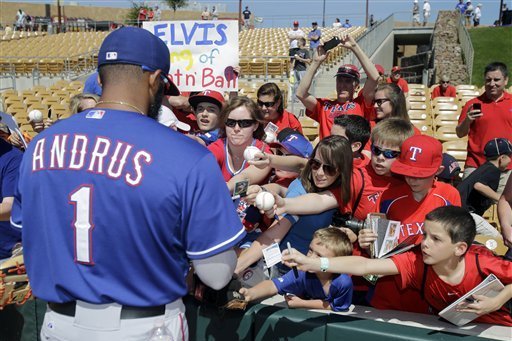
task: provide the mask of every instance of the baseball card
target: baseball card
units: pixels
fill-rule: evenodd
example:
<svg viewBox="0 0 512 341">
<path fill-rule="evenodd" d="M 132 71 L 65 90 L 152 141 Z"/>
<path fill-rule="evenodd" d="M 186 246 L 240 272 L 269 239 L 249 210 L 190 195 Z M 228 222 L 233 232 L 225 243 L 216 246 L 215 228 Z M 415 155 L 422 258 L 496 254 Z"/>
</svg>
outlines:
<svg viewBox="0 0 512 341">
<path fill-rule="evenodd" d="M 249 181 L 248 179 L 244 179 L 235 183 L 232 199 L 234 200 L 240 198 L 244 197 L 247 195 L 247 191 L 249 186 Z"/>
<path fill-rule="evenodd" d="M 269 268 L 276 264 L 278 264 L 282 259 L 281 255 L 281 251 L 278 243 L 273 243 L 267 247 L 262 250 L 262 251 L 265 261 L 267 268 Z"/>
</svg>

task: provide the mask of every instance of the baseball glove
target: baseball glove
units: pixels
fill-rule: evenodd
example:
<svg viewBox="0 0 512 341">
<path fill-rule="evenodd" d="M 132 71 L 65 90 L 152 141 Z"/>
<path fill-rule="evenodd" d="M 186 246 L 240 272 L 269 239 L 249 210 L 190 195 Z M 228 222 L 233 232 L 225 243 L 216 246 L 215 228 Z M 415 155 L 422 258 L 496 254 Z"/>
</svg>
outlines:
<svg viewBox="0 0 512 341">
<path fill-rule="evenodd" d="M 203 284 L 197 276 L 194 276 L 195 284 L 194 295 L 195 299 L 202 303 L 210 304 L 222 309 L 237 310 L 245 310 L 248 303 L 245 299 L 243 295 L 239 293 L 241 287 L 241 283 L 237 279 L 233 279 L 223 288 L 219 290 L 215 290 Z"/>
<path fill-rule="evenodd" d="M 32 297 L 32 291 L 29 283 L 24 264 L 24 259 L 22 254 L 20 254 L 10 258 L 4 262 L 0 264 L 0 310 L 6 306 L 15 303 L 19 305 L 24 303 Z"/>
</svg>

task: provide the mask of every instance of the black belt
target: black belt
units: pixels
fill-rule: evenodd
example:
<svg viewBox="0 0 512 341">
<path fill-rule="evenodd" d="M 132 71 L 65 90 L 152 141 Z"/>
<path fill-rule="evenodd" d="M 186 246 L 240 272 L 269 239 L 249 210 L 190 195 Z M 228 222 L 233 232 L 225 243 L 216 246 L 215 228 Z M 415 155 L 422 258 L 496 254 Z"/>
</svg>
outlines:
<svg viewBox="0 0 512 341">
<path fill-rule="evenodd" d="M 141 307 L 129 306 L 123 305 L 121 311 L 120 319 L 133 319 L 150 317 L 157 316 L 165 314 L 165 305 L 146 307 Z M 47 302 L 50 309 L 57 313 L 68 316 L 73 317 L 75 316 L 76 306 L 76 301 L 64 303 L 55 303 Z"/>
</svg>

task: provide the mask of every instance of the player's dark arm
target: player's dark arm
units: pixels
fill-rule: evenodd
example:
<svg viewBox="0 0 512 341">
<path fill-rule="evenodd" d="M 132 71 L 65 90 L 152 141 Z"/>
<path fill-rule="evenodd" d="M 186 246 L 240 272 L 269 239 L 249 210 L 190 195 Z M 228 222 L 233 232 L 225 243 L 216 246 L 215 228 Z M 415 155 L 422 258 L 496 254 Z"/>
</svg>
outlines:
<svg viewBox="0 0 512 341">
<path fill-rule="evenodd" d="M 0 221 L 9 221 L 10 219 L 12 207 L 14 199 L 13 197 L 4 197 L 1 202 L 0 205 Z"/>
</svg>

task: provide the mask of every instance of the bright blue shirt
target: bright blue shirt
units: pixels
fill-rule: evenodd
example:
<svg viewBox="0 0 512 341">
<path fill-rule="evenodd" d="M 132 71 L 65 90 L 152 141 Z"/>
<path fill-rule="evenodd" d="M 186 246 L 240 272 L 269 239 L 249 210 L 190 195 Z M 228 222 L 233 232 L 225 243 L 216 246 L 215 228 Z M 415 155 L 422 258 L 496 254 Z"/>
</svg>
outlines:
<svg viewBox="0 0 512 341">
<path fill-rule="evenodd" d="M 95 72 L 89 76 L 86 80 L 84 84 L 83 94 L 95 94 L 99 96 L 103 95 L 102 94 L 102 88 L 100 84 L 98 82 L 98 72 Z"/>
<path fill-rule="evenodd" d="M 332 217 L 336 209 L 332 209 L 318 214 L 296 216 L 287 214 L 284 218 L 288 219 L 292 224 L 290 229 L 280 243 L 281 250 L 285 249 L 288 242 L 297 250 L 304 254 L 308 252 L 313 235 L 316 230 L 330 226 L 332 221 Z M 295 179 L 288 188 L 286 196 L 288 198 L 292 198 L 307 194 L 307 193 L 299 179 Z M 281 269 L 289 269 L 280 263 L 277 266 Z"/>
<path fill-rule="evenodd" d="M 7 197 L 14 197 L 20 163 L 23 155 L 22 152 L 4 140 L 0 138 L 0 201 Z M 10 226 L 9 221 L 0 221 L 0 259 L 10 257 L 13 246 L 17 243 L 21 241 L 21 231 Z"/>
<path fill-rule="evenodd" d="M 203 146 L 147 117 L 134 112 L 95 109 L 82 112 L 62 121 L 39 134 L 29 145 L 20 168 L 20 179 L 13 207 L 12 224 L 22 230 L 26 267 L 35 296 L 51 302 L 64 302 L 80 300 L 96 304 L 115 302 L 133 306 L 155 306 L 172 302 L 188 293 L 185 282 L 190 259 L 204 259 L 230 249 L 246 235 L 233 206 L 231 198 L 213 155 Z"/>
<path fill-rule="evenodd" d="M 321 37 L 321 31 L 318 27 L 316 30 L 313 30 L 308 33 L 308 38 L 310 41 L 310 48 L 317 48 L 320 44 L 320 38 L 319 39 L 315 41 L 310 38 L 314 35 L 319 37 Z"/>
<path fill-rule="evenodd" d="M 298 271 L 299 276 L 296 279 L 293 271 L 290 271 L 282 276 L 272 280 L 277 289 L 279 294 L 282 295 L 289 293 L 304 299 L 320 299 L 328 302 L 333 311 L 347 311 L 352 303 L 353 284 L 351 278 L 346 274 L 333 274 L 332 281 L 327 296 L 323 289 L 322 284 L 315 273 Z"/>
</svg>

